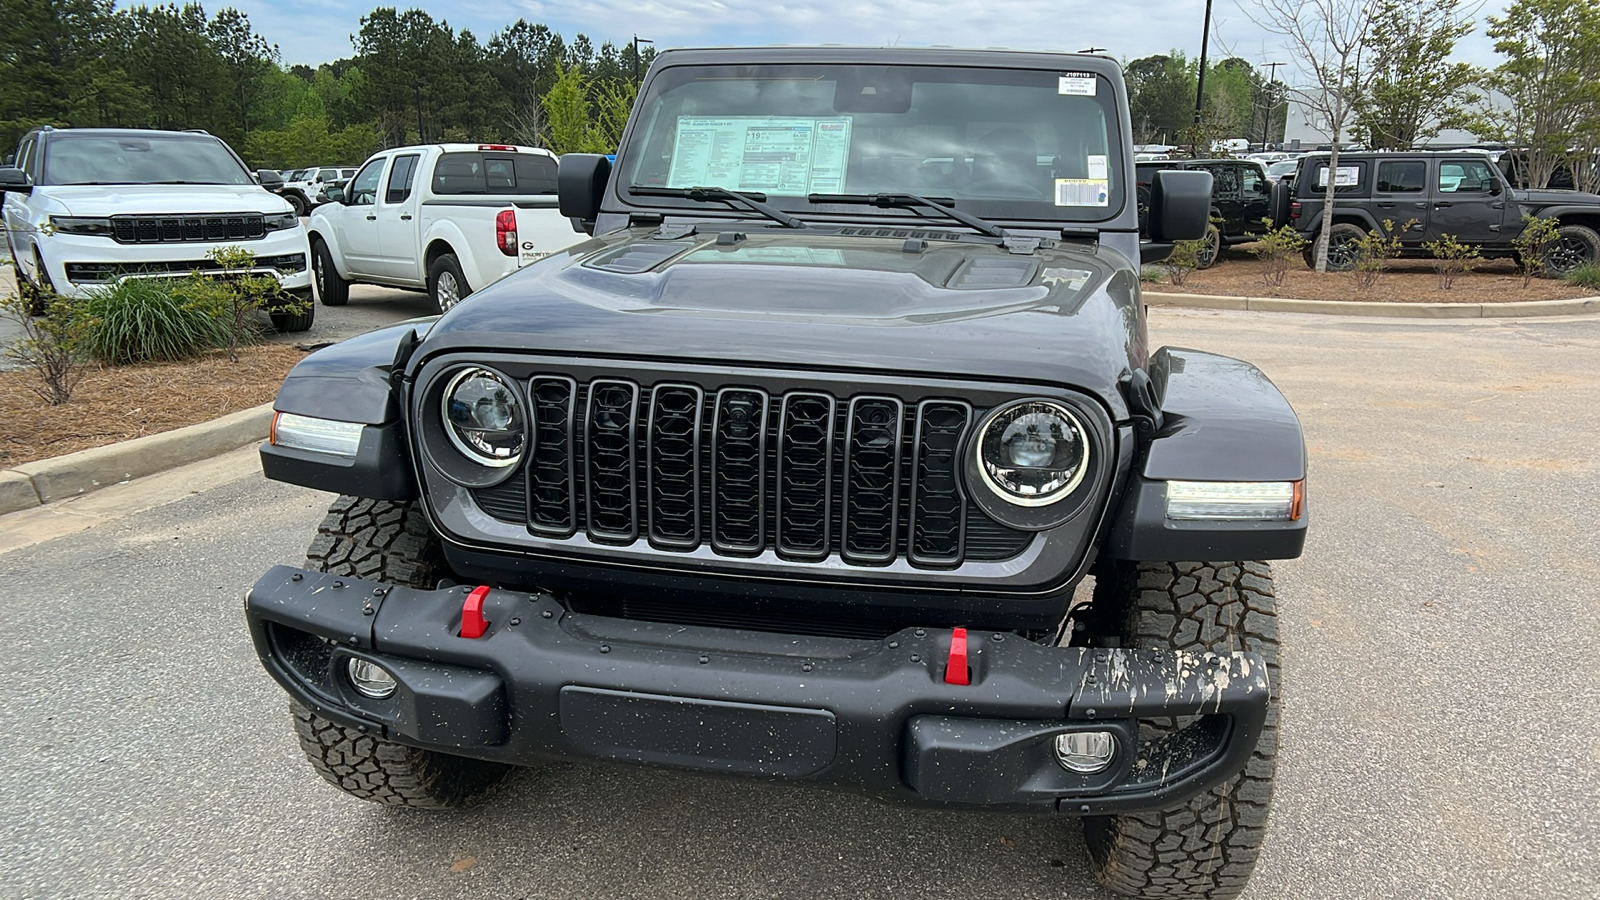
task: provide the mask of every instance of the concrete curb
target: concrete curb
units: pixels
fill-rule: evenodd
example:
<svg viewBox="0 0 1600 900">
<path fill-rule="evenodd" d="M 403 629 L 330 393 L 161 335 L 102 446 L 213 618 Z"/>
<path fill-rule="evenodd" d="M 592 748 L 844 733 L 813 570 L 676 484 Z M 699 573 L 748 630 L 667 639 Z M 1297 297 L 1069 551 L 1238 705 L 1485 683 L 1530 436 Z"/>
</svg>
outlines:
<svg viewBox="0 0 1600 900">
<path fill-rule="evenodd" d="M 1149 305 L 1232 310 L 1304 313 L 1330 315 L 1425 318 L 1513 318 L 1576 315 L 1600 312 L 1600 297 L 1552 300 L 1470 304 L 1303 300 L 1287 298 L 1260 298 L 1144 291 L 1143 296 Z"/>
<path fill-rule="evenodd" d="M 268 437 L 273 405 L 269 403 L 186 427 L 20 465 L 0 473 L 0 515 L 86 494 L 109 486 L 196 462 Z"/>
</svg>

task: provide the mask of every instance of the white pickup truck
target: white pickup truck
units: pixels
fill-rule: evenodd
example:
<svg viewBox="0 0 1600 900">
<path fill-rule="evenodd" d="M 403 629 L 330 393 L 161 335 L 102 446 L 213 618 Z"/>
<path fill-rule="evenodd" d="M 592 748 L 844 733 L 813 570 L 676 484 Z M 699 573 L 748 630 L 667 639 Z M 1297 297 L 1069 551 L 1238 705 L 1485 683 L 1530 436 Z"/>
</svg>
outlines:
<svg viewBox="0 0 1600 900">
<path fill-rule="evenodd" d="M 555 156 L 546 150 L 508 145 L 451 143 L 390 149 L 372 156 L 343 189 L 330 189 L 327 204 L 315 208 L 308 226 L 316 286 L 324 306 L 345 305 L 351 281 L 427 291 L 438 311 L 445 311 L 469 295 L 520 268 L 584 238 L 558 210 Z"/>
</svg>

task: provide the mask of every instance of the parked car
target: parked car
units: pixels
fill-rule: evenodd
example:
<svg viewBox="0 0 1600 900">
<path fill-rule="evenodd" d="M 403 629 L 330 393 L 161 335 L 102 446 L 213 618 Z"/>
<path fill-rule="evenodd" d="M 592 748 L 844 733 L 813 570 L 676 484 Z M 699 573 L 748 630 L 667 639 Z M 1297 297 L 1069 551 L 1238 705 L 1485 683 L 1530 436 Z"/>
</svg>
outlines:
<svg viewBox="0 0 1600 900">
<path fill-rule="evenodd" d="M 439 144 L 388 149 L 370 158 L 346 187 L 330 191 L 331 202 L 316 209 L 308 226 L 321 301 L 328 306 L 345 304 L 350 283 L 359 282 L 426 290 L 439 311 L 445 311 L 473 292 L 582 238 L 557 208 L 556 157 L 544 149 L 492 144 Z"/>
<path fill-rule="evenodd" d="M 1149 898 L 1232 898 L 1242 889 L 1264 840 L 1277 746 L 1278 636 L 1270 559 L 1298 557 L 1304 543 L 1306 457 L 1300 424 L 1286 399 L 1255 366 L 1206 352 L 1149 346 L 1137 267 L 1204 233 L 1212 173 L 1162 170 L 1151 179 L 1150 243 L 1140 244 L 1125 85 L 1114 60 L 1092 55 L 895 48 L 768 48 L 664 51 L 651 62 L 616 159 L 572 153 L 559 161 L 559 208 L 594 237 L 490 286 L 434 321 L 405 323 L 320 350 L 293 369 L 277 397 L 273 441 L 260 452 L 266 477 L 340 494 L 315 534 L 305 567 L 273 567 L 248 591 L 245 614 L 259 659 L 289 695 L 294 729 L 313 769 L 343 792 L 385 805 L 446 808 L 484 796 L 512 767 L 600 759 L 828 786 L 936 809 L 1031 813 L 1062 847 L 1061 816 L 1081 818 L 1094 872 L 1113 889 Z M 375 194 L 400 180 L 357 175 L 352 190 Z M 1093 572 L 1092 602 L 1073 604 Z"/>
<path fill-rule="evenodd" d="M 1329 232 L 1329 268 L 1342 271 L 1356 266 L 1357 241 L 1366 233 L 1381 229 L 1383 221 L 1391 221 L 1401 242 L 1400 257 L 1429 257 L 1423 244 L 1448 236 L 1477 247 L 1484 258 L 1516 256 L 1512 242 L 1523 232 L 1525 214 L 1558 219 L 1558 238 L 1545 249 L 1544 266 L 1554 275 L 1600 260 L 1600 195 L 1564 190 L 1528 190 L 1513 188 L 1501 170 L 1484 151 L 1340 153 L 1334 181 L 1334 222 Z M 1329 159 L 1328 153 L 1303 156 L 1293 182 L 1295 197 L 1287 218 L 1309 243 L 1304 255 L 1308 265 L 1314 265 L 1315 243 L 1321 229 Z"/>
<path fill-rule="evenodd" d="M 276 277 L 285 295 L 302 301 L 303 312 L 274 311 L 270 318 L 281 331 L 303 331 L 311 326 L 314 316 L 306 231 L 287 202 L 257 184 L 271 173 L 252 173 L 225 142 L 205 133 L 128 129 L 57 129 L 46 126 L 28 131 L 20 141 L 16 167 L 0 168 L 0 188 L 8 247 L 17 268 L 19 288 L 36 308 L 46 291 L 74 298 L 126 279 L 180 277 L 195 271 L 227 276 L 207 254 L 234 244 L 255 254 L 255 273 Z"/>
<path fill-rule="evenodd" d="M 1213 179 L 1211 221 L 1196 258 L 1196 266 L 1201 269 L 1209 268 L 1217 262 L 1223 247 L 1250 241 L 1264 230 L 1263 218 L 1283 218 L 1284 212 L 1274 212 L 1273 182 L 1268 178 L 1265 167 L 1259 162 L 1241 159 L 1199 159 L 1137 164 L 1137 174 L 1142 210 L 1148 210 L 1146 198 L 1156 170 L 1186 170 L 1211 172 Z M 1287 194 L 1282 194 L 1278 201 L 1278 210 L 1287 210 Z"/>
<path fill-rule="evenodd" d="M 1290 157 L 1290 158 L 1277 161 L 1267 165 L 1265 170 L 1266 178 L 1275 183 L 1287 178 L 1291 178 L 1298 169 L 1298 157 Z"/>
<path fill-rule="evenodd" d="M 321 204 L 327 202 L 327 188 L 344 185 L 356 172 L 356 168 L 321 166 L 296 171 L 291 178 L 285 180 L 283 194 L 294 206 L 297 215 L 304 216 Z"/>
</svg>

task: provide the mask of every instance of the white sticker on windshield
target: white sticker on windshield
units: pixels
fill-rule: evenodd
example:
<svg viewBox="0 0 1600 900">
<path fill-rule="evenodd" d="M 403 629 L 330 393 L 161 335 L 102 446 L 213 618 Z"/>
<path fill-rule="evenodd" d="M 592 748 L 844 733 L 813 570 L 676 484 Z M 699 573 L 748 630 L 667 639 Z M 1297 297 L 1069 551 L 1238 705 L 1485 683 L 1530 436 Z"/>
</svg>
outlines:
<svg viewBox="0 0 1600 900">
<path fill-rule="evenodd" d="M 1091 73 L 1067 73 L 1059 76 L 1058 83 L 1058 93 L 1062 95 L 1087 96 L 1096 96 L 1097 77 Z"/>
<path fill-rule="evenodd" d="M 1109 201 L 1108 182 L 1104 179 L 1055 179 L 1055 205 L 1061 207 L 1107 207 Z"/>
<path fill-rule="evenodd" d="M 1088 155 L 1086 161 L 1086 166 L 1088 178 L 1093 179 L 1105 180 L 1107 177 L 1107 156 L 1103 155 Z"/>
<path fill-rule="evenodd" d="M 809 192 L 836 193 L 842 189 L 849 154 L 851 117 L 810 118 L 737 116 L 714 118 L 681 116 L 678 123 L 667 186 L 672 187 L 714 186 L 743 191 L 755 191 L 778 196 L 803 196 Z"/>
</svg>

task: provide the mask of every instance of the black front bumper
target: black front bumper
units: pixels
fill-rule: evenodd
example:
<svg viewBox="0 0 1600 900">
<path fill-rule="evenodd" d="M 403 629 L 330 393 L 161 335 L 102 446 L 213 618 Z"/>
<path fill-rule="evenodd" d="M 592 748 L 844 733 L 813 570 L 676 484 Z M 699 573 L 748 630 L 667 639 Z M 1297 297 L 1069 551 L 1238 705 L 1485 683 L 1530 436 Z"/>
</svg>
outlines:
<svg viewBox="0 0 1600 900">
<path fill-rule="evenodd" d="M 403 743 L 481 759 L 526 765 L 552 758 L 601 758 L 814 782 L 857 790 L 894 802 L 1093 814 L 1171 807 L 1241 771 L 1262 732 L 1270 691 L 1265 663 L 1257 654 L 1208 655 L 1140 650 L 1045 647 L 1008 634 L 970 634 L 970 685 L 946 684 L 950 629 L 907 629 L 876 642 L 650 623 L 571 613 L 549 595 L 494 590 L 483 604 L 490 629 L 477 640 L 459 637 L 466 588 L 424 591 L 279 566 L 267 572 L 246 596 L 247 617 L 262 664 L 296 699 L 334 721 Z M 1111 731 L 1118 747 L 1109 769 L 1090 775 L 1071 773 L 1054 761 L 1054 737 L 1072 731 Z M 344 673 L 351 656 L 380 662 L 400 683 L 394 695 L 378 701 L 356 693 Z M 1136 718 L 1200 716 L 1174 738 L 1140 744 Z"/>
</svg>

